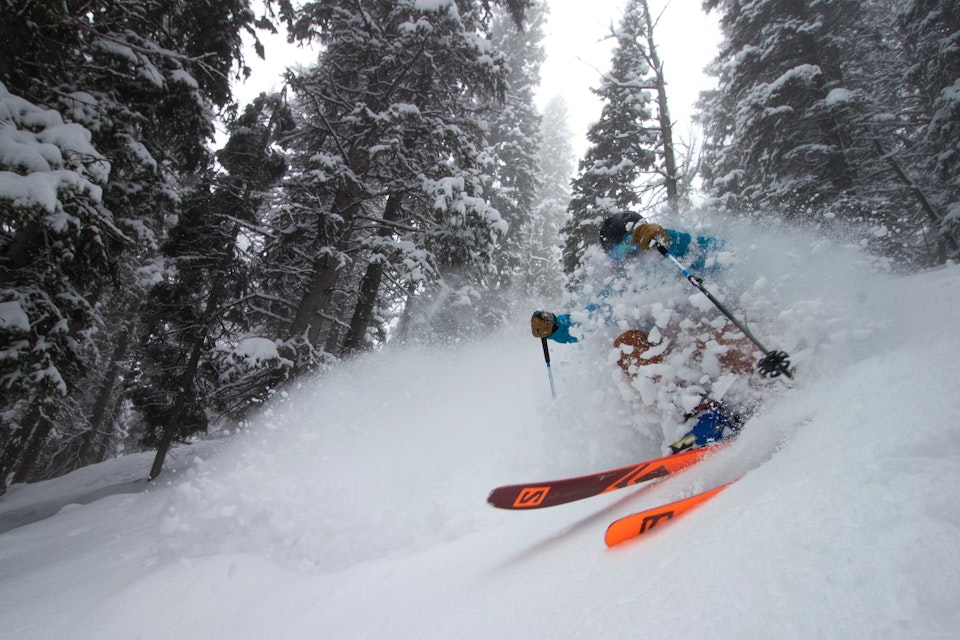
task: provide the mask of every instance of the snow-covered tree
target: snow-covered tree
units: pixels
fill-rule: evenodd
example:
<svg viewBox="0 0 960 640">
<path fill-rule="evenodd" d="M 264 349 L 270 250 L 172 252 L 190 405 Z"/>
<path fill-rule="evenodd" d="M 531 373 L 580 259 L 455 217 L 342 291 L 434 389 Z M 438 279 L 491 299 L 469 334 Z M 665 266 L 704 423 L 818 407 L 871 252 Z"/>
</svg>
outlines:
<svg viewBox="0 0 960 640">
<path fill-rule="evenodd" d="M 561 296 L 565 279 L 563 274 L 560 231 L 566 219 L 571 195 L 570 184 L 576 169 L 576 156 L 571 142 L 572 136 L 568 121 L 568 104 L 562 96 L 555 96 L 546 103 L 542 116 L 541 143 L 539 154 L 540 180 L 530 221 L 526 226 L 529 259 L 523 267 L 523 282 L 526 293 L 535 293 L 540 299 L 549 299 Z"/>
<path fill-rule="evenodd" d="M 540 178 L 539 153 L 541 146 L 541 117 L 535 105 L 535 93 L 540 81 L 540 69 L 545 57 L 543 45 L 543 26 L 546 10 L 541 4 L 534 4 L 527 13 L 528 20 L 520 31 L 504 13 L 493 22 L 491 39 L 493 46 L 504 55 L 509 68 L 506 97 L 502 105 L 493 104 L 487 139 L 491 161 L 491 183 L 488 189 L 491 204 L 496 208 L 509 227 L 500 241 L 496 255 L 496 288 L 508 288 L 516 282 L 524 282 L 528 274 L 525 268 L 530 258 L 530 228 L 538 223 L 531 217 Z"/>
<path fill-rule="evenodd" d="M 4 145 L 3 172 L 18 176 L 17 191 L 0 189 L 4 352 L 11 377 L 0 408 L 3 483 L 14 470 L 18 480 L 29 477 L 37 459 L 65 470 L 105 455 L 124 433 L 111 419 L 137 388 L 137 414 L 160 443 L 201 426 L 212 405 L 225 410 L 231 392 L 262 390 L 276 384 L 247 386 L 249 367 L 286 377 L 291 327 L 304 327 L 302 343 L 335 353 L 365 346 L 371 328 L 383 327 L 409 292 L 465 276 L 470 285 L 489 270 L 501 221 L 481 196 L 485 153 L 479 107 L 502 90 L 502 62 L 484 37 L 495 5 L 506 5 L 514 22 L 520 23 L 530 0 L 411 0 L 379 3 L 313 2 L 300 7 L 288 0 L 265 0 L 258 19 L 248 0 L 95 0 L 86 3 L 0 2 L 0 83 L 19 111 L 1 124 L 15 145 Z M 288 182 L 286 206 L 270 208 L 270 225 L 260 226 L 246 205 L 257 197 L 237 193 L 237 178 L 255 191 L 263 188 L 238 159 L 238 131 L 220 159 L 227 173 L 214 175 L 210 148 L 217 109 L 229 106 L 231 79 L 244 72 L 241 35 L 272 26 L 266 17 L 283 20 L 295 39 L 322 38 L 325 59 L 337 62 L 336 46 L 358 47 L 360 63 L 345 74 L 328 66 L 331 80 L 319 94 L 305 94 L 301 110 L 321 116 L 301 135 L 298 179 Z M 23 185 L 43 182 L 33 154 L 48 163 L 42 171 L 60 181 L 42 204 L 23 198 Z M 326 322 L 324 340 L 309 342 L 317 314 Z M 365 47 L 351 37 L 364 33 L 377 45 Z M 12 379 L 44 373 L 29 386 Z M 87 131 L 86 149 L 78 152 L 79 131 Z M 353 31 L 346 35 L 336 27 L 353 19 Z M 311 152 L 303 138 L 317 133 Z M 346 149 L 347 131 L 360 132 Z M 230 391 L 211 395 L 215 383 Z M 341 96 L 357 100 L 344 107 Z"/>
<path fill-rule="evenodd" d="M 285 298 L 264 301 L 271 317 L 265 319 L 285 342 L 298 366 L 308 366 L 367 346 L 385 326 L 387 309 L 403 309 L 408 295 L 457 291 L 455 299 L 462 299 L 490 269 L 496 237 L 503 225 L 495 211 L 481 198 L 484 163 L 484 127 L 477 108 L 491 96 L 503 96 L 504 62 L 484 36 L 489 15 L 482 2 L 406 2 L 372 2 L 361 9 L 353 2 L 312 3 L 306 7 L 324 48 L 315 66 L 290 77 L 302 130 L 293 139 L 293 170 L 285 186 L 286 202 L 275 210 L 262 268 Z"/>
<path fill-rule="evenodd" d="M 103 186 L 109 178 L 110 163 L 91 143 L 91 133 L 79 124 L 65 122 L 59 112 L 36 105 L 10 92 L 0 83 L 0 351 L 0 405 L 2 412 L 0 439 L 0 493 L 11 471 L 19 482 L 27 478 L 53 426 L 79 408 L 78 398 L 70 395 L 95 360 L 97 349 L 92 337 L 101 319 L 95 301 L 109 264 L 109 242 L 123 238 L 103 200 Z"/>
<path fill-rule="evenodd" d="M 188 3 L 166 0 L 146 3 L 127 0 L 97 0 L 81 3 L 0 3 L 0 80 L 11 94 L 56 113 L 66 126 L 84 128 L 90 135 L 89 145 L 100 155 L 72 154 L 61 171 L 79 172 L 76 166 L 96 161 L 110 167 L 97 185 L 100 224 L 83 225 L 79 232 L 89 250 L 101 242 L 97 267 L 84 271 L 73 261 L 80 257 L 74 242 L 41 242 L 41 226 L 14 197 L 17 215 L 4 219 L 5 252 L 11 265 L 61 264 L 66 278 L 82 278 L 83 288 L 74 296 L 64 294 L 64 285 L 53 277 L 41 286 L 44 295 L 66 312 L 76 353 L 83 353 L 82 366 L 68 374 L 60 368 L 64 384 L 29 412 L 33 419 L 16 424 L 30 433 L 30 448 L 16 456 L 17 480 L 29 478 L 40 455 L 50 457 L 42 448 L 51 430 L 43 422 L 54 414 L 49 403 L 57 404 L 61 416 L 54 434 L 59 441 L 113 429 L 101 423 L 108 405 L 115 405 L 117 382 L 131 330 L 131 323 L 147 282 L 159 272 L 155 253 L 169 224 L 177 216 L 179 192 L 211 161 L 206 144 L 214 134 L 214 109 L 229 102 L 231 75 L 241 62 L 241 31 L 253 29 L 254 17 L 246 0 L 200 0 Z M 46 126 L 40 119 L 11 126 L 36 133 Z M 10 172 L 24 177 L 30 168 L 14 164 Z M 6 417 L 20 415 L 11 405 L 5 405 Z M 5 450 L 12 451 L 23 439 L 17 436 Z M 66 468 L 78 462 L 63 461 Z"/>
<path fill-rule="evenodd" d="M 231 136 L 217 157 L 226 172 L 198 186 L 185 195 L 179 219 L 162 248 L 168 270 L 165 279 L 152 287 L 142 311 L 144 329 L 137 378 L 133 384 L 135 405 L 147 426 L 143 439 L 147 445 L 158 447 L 151 478 L 159 474 L 171 442 L 207 429 L 206 410 L 225 394 L 220 385 L 229 381 L 234 351 L 242 341 L 248 323 L 238 304 L 250 291 L 249 260 L 241 251 L 250 243 L 241 239 L 243 231 L 260 229 L 259 215 L 264 194 L 281 179 L 287 167 L 284 155 L 272 146 L 293 124 L 282 94 L 261 95 L 227 126 Z M 255 364 L 268 366 L 280 364 L 280 356 Z"/>
<path fill-rule="evenodd" d="M 758 209 L 795 207 L 801 209 L 832 199 L 854 186 L 855 170 L 843 153 L 849 144 L 849 132 L 837 127 L 826 108 L 826 98 L 831 89 L 842 85 L 842 45 L 850 40 L 859 16 L 859 0 L 842 0 L 832 3 L 783 0 L 743 3 L 714 0 L 706 6 L 722 9 L 721 23 L 726 39 L 713 71 L 719 78 L 719 87 L 705 107 L 710 116 L 707 131 L 707 176 L 712 193 L 730 206 Z"/>
<path fill-rule="evenodd" d="M 897 6 L 887 1 L 845 0 L 827 3 L 772 0 L 746 3 L 712 0 L 704 5 L 721 11 L 721 23 L 726 40 L 711 70 L 719 79 L 718 90 L 707 95 L 701 104 L 706 114 L 705 175 L 708 190 L 718 204 L 736 213 L 778 214 L 809 220 L 816 224 L 857 223 L 866 241 L 882 253 L 910 262 L 922 258 L 921 254 L 942 253 L 929 241 L 948 227 L 944 190 L 930 169 L 930 155 L 921 151 L 923 129 L 931 130 L 930 113 L 920 96 L 932 86 L 926 80 L 913 88 L 903 83 L 920 62 L 908 56 L 912 46 L 890 18 Z M 936 21 L 923 23 L 913 35 L 929 34 Z"/>
<path fill-rule="evenodd" d="M 941 257 L 960 257 L 960 5 L 950 0 L 912 0 L 901 11 L 899 22 L 905 43 L 904 49 L 908 72 L 906 76 L 919 101 L 924 125 L 920 137 L 925 161 L 921 165 L 928 173 L 938 177 L 937 192 L 930 212 L 941 247 Z"/>
<path fill-rule="evenodd" d="M 565 225 L 564 269 L 570 274 L 575 270 L 586 247 L 595 241 L 601 221 L 610 214 L 637 209 L 642 201 L 641 176 L 655 167 L 658 125 L 651 108 L 651 89 L 654 85 L 648 60 L 646 25 L 643 0 L 629 0 L 618 28 L 614 32 L 616 43 L 612 56 L 611 70 L 602 77 L 600 88 L 594 90 L 603 103 L 600 119 L 590 127 L 587 137 L 591 145 L 580 162 L 569 207 L 570 218 Z"/>
</svg>

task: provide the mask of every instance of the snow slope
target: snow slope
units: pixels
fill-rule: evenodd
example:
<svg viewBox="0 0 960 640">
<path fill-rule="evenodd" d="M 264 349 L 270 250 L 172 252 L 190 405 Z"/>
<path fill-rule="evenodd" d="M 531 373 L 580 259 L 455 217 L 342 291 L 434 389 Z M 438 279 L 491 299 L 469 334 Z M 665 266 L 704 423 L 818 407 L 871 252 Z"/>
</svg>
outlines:
<svg viewBox="0 0 960 640">
<path fill-rule="evenodd" d="M 559 398 L 551 401 L 539 343 L 526 334 L 526 317 L 517 317 L 513 330 L 473 343 L 441 348 L 394 346 L 348 365 L 275 403 L 243 433 L 175 450 L 170 468 L 153 487 L 138 481 L 149 470 L 150 455 L 127 456 L 46 483 L 13 487 L 0 504 L 0 636 L 11 639 L 229 638 L 233 639 L 402 638 L 956 638 L 960 627 L 960 506 L 960 438 L 954 406 L 960 395 L 960 267 L 905 277 L 883 274 L 853 248 L 770 237 L 767 253 L 738 266 L 762 274 L 782 310 L 780 339 L 801 365 L 796 382 L 778 385 L 733 446 L 693 469 L 644 492 L 631 489 L 547 510 L 517 513 L 490 509 L 484 499 L 494 485 L 586 472 L 658 454 L 659 448 L 609 392 L 613 377 L 578 375 L 593 346 L 554 347 L 553 356 Z M 650 537 L 607 550 L 602 541 L 606 525 L 615 518 L 743 475 L 743 479 L 696 511 L 655 531 Z"/>
</svg>

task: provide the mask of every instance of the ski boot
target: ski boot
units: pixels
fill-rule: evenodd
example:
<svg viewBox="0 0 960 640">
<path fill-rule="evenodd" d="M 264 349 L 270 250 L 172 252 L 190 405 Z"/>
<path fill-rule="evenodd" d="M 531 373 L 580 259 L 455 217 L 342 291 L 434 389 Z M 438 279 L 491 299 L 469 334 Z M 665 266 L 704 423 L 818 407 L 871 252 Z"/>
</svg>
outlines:
<svg viewBox="0 0 960 640">
<path fill-rule="evenodd" d="M 727 415 L 717 403 L 709 403 L 702 408 L 698 407 L 694 414 L 699 410 L 699 416 L 696 424 L 691 430 L 670 446 L 671 452 L 675 454 L 688 449 L 702 446 L 706 444 L 734 438 L 739 434 L 741 427 L 741 422 L 737 416 L 733 414 Z"/>
</svg>

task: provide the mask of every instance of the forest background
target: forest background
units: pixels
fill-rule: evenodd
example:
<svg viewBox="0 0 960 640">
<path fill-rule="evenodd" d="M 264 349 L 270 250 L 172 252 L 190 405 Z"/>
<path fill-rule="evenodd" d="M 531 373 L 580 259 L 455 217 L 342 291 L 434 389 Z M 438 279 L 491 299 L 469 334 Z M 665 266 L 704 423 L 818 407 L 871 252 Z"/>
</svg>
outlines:
<svg viewBox="0 0 960 640">
<path fill-rule="evenodd" d="M 611 31 L 611 61 L 594 88 L 603 110 L 587 133 L 588 149 L 577 163 L 562 99 L 535 106 L 548 8 L 538 0 L 322 0 L 296 5 L 289 0 L 96 0 L 57 3 L 1 0 L 0 19 L 0 494 L 11 483 L 46 479 L 130 450 L 157 449 L 150 477 L 158 476 L 170 445 L 212 430 L 233 429 L 287 387 L 391 340 L 443 342 L 496 330 L 520 299 L 559 299 L 574 282 L 604 216 L 626 210 L 698 220 L 729 215 L 762 226 L 787 221 L 854 238 L 890 269 L 917 270 L 960 257 L 960 4 L 954 0 L 704 1 L 702 8 L 718 17 L 724 40 L 708 70 L 716 85 L 701 95 L 696 118 L 703 140 L 680 140 L 669 110 L 669 83 L 657 45 L 657 18 L 645 0 L 629 0 Z M 258 56 L 268 56 L 257 34 L 279 33 L 318 52 L 314 63 L 286 72 L 281 90 L 237 105 L 232 88 L 247 72 L 248 38 Z M 212 145 L 221 122 L 227 137 L 218 150 Z"/>
</svg>

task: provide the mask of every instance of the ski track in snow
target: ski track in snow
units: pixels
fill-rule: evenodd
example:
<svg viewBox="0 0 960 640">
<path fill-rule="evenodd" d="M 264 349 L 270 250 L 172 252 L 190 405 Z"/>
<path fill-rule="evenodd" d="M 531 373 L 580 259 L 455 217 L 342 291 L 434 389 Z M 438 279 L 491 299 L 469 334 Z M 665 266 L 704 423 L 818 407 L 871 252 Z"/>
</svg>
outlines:
<svg viewBox="0 0 960 640">
<path fill-rule="evenodd" d="M 550 509 L 516 513 L 487 507 L 485 494 L 496 485 L 588 472 L 658 455 L 661 443 L 630 415 L 634 402 L 612 389 L 617 370 L 605 377 L 582 365 L 605 355 L 606 346 L 586 344 L 552 349 L 559 398 L 551 401 L 539 343 L 526 334 L 526 317 L 517 317 L 512 329 L 480 341 L 445 347 L 394 346 L 344 366 L 271 405 L 241 434 L 177 449 L 159 483 L 136 483 L 149 470 L 150 454 L 131 455 L 37 485 L 13 487 L 0 503 L 0 635 L 12 639 L 244 638 L 623 638 L 650 637 L 769 638 L 956 638 L 960 623 L 960 508 L 953 494 L 960 480 L 960 440 L 955 405 L 960 395 L 960 266 L 904 277 L 873 273 L 855 248 L 771 236 L 765 249 L 747 253 L 737 269 L 764 274 L 768 284 L 752 288 L 781 309 L 778 340 L 796 357 L 798 380 L 770 388 L 769 398 L 734 444 L 710 459 L 648 490 L 629 489 Z M 620 516 L 688 495 L 743 475 L 741 480 L 695 511 L 641 539 L 608 550 L 602 542 L 607 523 Z"/>
</svg>

